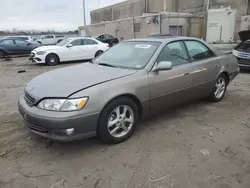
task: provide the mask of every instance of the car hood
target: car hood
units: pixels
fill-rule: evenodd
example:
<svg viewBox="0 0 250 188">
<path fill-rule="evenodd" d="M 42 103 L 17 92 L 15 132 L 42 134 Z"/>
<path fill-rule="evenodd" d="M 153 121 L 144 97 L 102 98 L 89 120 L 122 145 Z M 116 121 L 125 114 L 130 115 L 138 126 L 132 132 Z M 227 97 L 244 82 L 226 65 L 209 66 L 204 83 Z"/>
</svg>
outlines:
<svg viewBox="0 0 250 188">
<path fill-rule="evenodd" d="M 61 48 L 61 46 L 51 45 L 53 46 L 42 46 L 35 49 L 35 51 L 38 51 L 36 52 L 41 51 L 55 50 Z"/>
<path fill-rule="evenodd" d="M 242 31 L 238 33 L 239 36 L 242 42 L 246 41 L 250 39 L 250 30 L 244 30 L 246 31 Z"/>
<path fill-rule="evenodd" d="M 75 93 L 84 89 L 106 82 L 133 74 L 137 72 L 136 70 L 122 69 L 102 66 L 90 63 L 84 63 L 79 65 L 62 68 L 48 72 L 36 77 L 27 84 L 25 91 L 26 92 L 37 100 L 44 98 L 49 98 L 53 97 L 60 98 L 66 98 Z"/>
</svg>

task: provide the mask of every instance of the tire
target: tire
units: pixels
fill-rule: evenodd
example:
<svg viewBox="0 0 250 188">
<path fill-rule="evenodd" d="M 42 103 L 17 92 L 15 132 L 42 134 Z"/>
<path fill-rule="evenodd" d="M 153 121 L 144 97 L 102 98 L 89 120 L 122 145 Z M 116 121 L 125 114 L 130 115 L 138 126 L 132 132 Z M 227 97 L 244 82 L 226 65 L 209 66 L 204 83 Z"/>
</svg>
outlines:
<svg viewBox="0 0 250 188">
<path fill-rule="evenodd" d="M 227 89 L 228 83 L 228 79 L 225 74 L 221 74 L 217 79 L 214 86 L 213 91 L 209 97 L 209 100 L 212 102 L 217 102 L 221 101 L 224 97 Z M 220 91 L 218 91 L 219 88 L 217 87 L 220 87 Z"/>
<path fill-rule="evenodd" d="M 100 55 L 104 52 L 100 50 L 101 51 L 97 51 L 95 55 L 95 57 L 101 56 Z"/>
<path fill-rule="evenodd" d="M 5 55 L 4 51 L 0 50 L 0 59 L 3 59 Z"/>
<path fill-rule="evenodd" d="M 136 128 L 136 126 L 139 120 L 139 115 L 138 108 L 134 101 L 129 98 L 125 97 L 121 97 L 113 100 L 104 108 L 100 116 L 98 123 L 97 134 L 100 139 L 104 142 L 108 144 L 117 144 L 126 141 L 134 132 Z M 116 112 L 119 111 L 120 115 Z M 113 134 L 111 133 L 113 130 Z"/>
<path fill-rule="evenodd" d="M 111 47 L 116 45 L 117 43 L 116 42 L 112 42 L 110 46 L 111 46 Z"/>
<path fill-rule="evenodd" d="M 46 57 L 46 64 L 50 66 L 54 66 L 58 64 L 60 62 L 59 57 L 55 54 L 48 54 Z"/>
</svg>

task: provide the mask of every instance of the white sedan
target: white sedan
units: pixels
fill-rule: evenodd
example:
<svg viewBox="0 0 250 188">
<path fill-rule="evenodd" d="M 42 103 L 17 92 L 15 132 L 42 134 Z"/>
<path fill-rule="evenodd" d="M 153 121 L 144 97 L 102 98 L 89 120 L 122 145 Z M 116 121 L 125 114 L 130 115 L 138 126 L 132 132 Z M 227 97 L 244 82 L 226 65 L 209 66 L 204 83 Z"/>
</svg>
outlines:
<svg viewBox="0 0 250 188">
<path fill-rule="evenodd" d="M 35 63 L 45 63 L 49 65 L 55 65 L 59 63 L 60 62 L 70 61 L 85 60 L 89 60 L 94 58 L 98 56 L 102 53 L 109 49 L 109 45 L 101 42 L 95 39 L 86 37 L 83 37 L 79 38 L 72 38 L 66 39 L 56 45 L 50 46 L 45 46 L 39 47 L 35 49 L 31 52 L 31 55 L 30 60 Z"/>
</svg>

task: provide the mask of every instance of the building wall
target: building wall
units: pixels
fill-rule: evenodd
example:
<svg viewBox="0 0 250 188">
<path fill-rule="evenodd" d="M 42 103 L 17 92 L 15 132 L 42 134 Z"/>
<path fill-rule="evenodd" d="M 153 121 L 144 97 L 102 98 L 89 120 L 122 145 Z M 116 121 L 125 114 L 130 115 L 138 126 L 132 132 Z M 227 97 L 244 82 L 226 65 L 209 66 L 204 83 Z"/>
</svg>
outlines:
<svg viewBox="0 0 250 188">
<path fill-rule="evenodd" d="M 203 29 L 203 17 L 199 17 L 190 15 L 186 16 L 185 14 L 164 14 L 159 17 L 159 15 L 155 15 L 147 17 L 138 17 L 115 21 L 110 21 L 97 24 L 94 24 L 86 26 L 80 26 L 78 30 L 85 30 L 87 35 L 94 36 L 102 34 L 109 34 L 115 36 L 118 30 L 119 36 L 116 36 L 120 39 L 124 39 L 139 38 L 158 33 L 169 34 L 169 30 L 170 26 L 182 27 L 182 31 L 181 35 L 197 37 L 202 38 L 203 34 L 202 27 Z"/>
<path fill-rule="evenodd" d="M 165 6 L 165 11 L 174 12 L 197 12 L 206 10 L 208 0 L 128 0 L 128 1 L 120 3 L 107 7 L 100 9 L 95 10 L 91 12 L 91 24 L 98 23 L 105 21 L 109 21 L 123 19 L 130 17 L 142 16 L 144 12 L 148 12 L 155 13 L 163 11 Z M 227 6 L 231 6 L 231 8 L 236 9 L 239 15 L 243 15 L 250 14 L 250 0 L 210 0 L 210 8 L 219 8 L 222 6 L 226 7 Z"/>
</svg>

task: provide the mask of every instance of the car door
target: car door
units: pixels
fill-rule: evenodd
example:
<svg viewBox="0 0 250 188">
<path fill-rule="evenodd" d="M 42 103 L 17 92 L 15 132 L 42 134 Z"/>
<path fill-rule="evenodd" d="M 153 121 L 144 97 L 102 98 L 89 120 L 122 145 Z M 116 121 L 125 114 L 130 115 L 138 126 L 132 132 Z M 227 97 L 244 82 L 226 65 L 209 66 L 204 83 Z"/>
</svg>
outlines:
<svg viewBox="0 0 250 188">
<path fill-rule="evenodd" d="M 64 60 L 64 61 L 68 61 L 81 60 L 84 55 L 83 52 L 82 48 L 83 42 L 82 44 L 82 39 L 75 39 L 66 46 L 59 50 L 60 52 L 59 51 L 60 55 L 60 58 Z M 70 45 L 69 44 L 73 45 L 71 46 L 69 46 Z"/>
<path fill-rule="evenodd" d="M 31 52 L 31 46 L 30 48 L 29 43 L 23 40 L 19 39 L 15 39 L 14 42 L 15 43 L 19 54 L 30 54 Z"/>
<path fill-rule="evenodd" d="M 99 45 L 95 40 L 91 39 L 83 39 L 82 52 L 82 54 L 85 56 L 81 58 L 86 59 L 92 59 L 94 58 L 96 53 L 99 49 Z"/>
<path fill-rule="evenodd" d="M 8 54 L 17 54 L 18 52 L 18 50 L 14 42 L 14 40 L 10 39 L 5 39 L 7 40 L 3 40 L 1 43 L 1 47 L 2 45 L 3 47 Z"/>
<path fill-rule="evenodd" d="M 193 96 L 200 97 L 204 97 L 210 94 L 211 93 L 218 75 L 221 67 L 220 62 L 221 57 L 216 57 L 212 50 L 202 42 L 195 40 L 186 40 L 185 43 L 189 56 L 191 57 L 192 63 L 193 68 L 194 84 Z"/>
<path fill-rule="evenodd" d="M 160 62 L 164 61 L 168 61 L 172 62 L 173 67 L 171 70 L 161 71 L 151 71 L 149 74 L 150 90 L 151 108 L 152 112 L 156 112 L 158 110 L 166 108 L 189 100 L 190 96 L 191 89 L 193 85 L 193 76 L 191 73 L 193 70 L 192 65 L 189 60 L 187 52 L 183 41 L 176 41 L 168 44 L 164 47 L 157 59 L 155 66 Z"/>
</svg>

